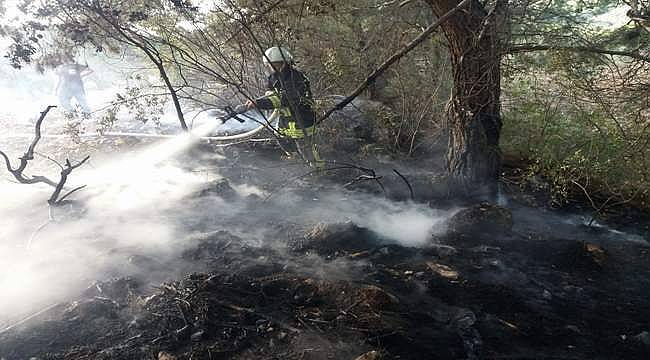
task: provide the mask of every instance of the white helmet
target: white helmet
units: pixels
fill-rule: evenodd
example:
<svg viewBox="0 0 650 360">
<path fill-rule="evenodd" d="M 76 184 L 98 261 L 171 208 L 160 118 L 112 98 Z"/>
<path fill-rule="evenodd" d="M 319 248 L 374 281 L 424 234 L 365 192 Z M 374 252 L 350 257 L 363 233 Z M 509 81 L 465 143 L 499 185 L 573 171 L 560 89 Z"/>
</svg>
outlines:
<svg viewBox="0 0 650 360">
<path fill-rule="evenodd" d="M 263 59 L 264 63 L 275 62 L 283 62 L 290 63 L 294 60 L 291 54 L 286 48 L 279 47 L 275 46 L 277 47 L 272 47 L 266 50 Z"/>
</svg>

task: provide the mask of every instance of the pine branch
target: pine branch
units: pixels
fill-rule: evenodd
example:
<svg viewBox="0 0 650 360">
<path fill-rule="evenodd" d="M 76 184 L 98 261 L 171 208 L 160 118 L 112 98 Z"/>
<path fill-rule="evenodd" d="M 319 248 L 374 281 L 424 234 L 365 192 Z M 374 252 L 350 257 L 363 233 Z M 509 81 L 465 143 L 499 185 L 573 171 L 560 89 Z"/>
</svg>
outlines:
<svg viewBox="0 0 650 360">
<path fill-rule="evenodd" d="M 638 60 L 650 63 L 650 56 L 643 55 L 636 50 L 632 51 L 623 51 L 604 49 L 594 47 L 582 46 L 568 46 L 556 45 L 534 44 L 523 44 L 511 46 L 505 53 L 511 54 L 540 51 L 555 51 L 578 52 L 585 52 L 606 55 L 627 57 Z"/>
</svg>

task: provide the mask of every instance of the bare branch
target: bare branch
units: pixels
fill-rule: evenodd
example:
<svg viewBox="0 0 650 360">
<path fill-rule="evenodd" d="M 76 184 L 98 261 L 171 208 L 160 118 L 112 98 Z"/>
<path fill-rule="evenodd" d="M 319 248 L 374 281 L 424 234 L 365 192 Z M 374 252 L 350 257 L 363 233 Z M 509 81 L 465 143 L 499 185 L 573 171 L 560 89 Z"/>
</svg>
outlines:
<svg viewBox="0 0 650 360">
<path fill-rule="evenodd" d="M 73 165 L 68 158 L 65 162 L 65 168 L 61 172 L 61 176 L 59 181 L 57 185 L 48 202 L 51 205 L 56 205 L 60 204 L 63 199 L 71 194 L 76 191 L 86 186 L 80 187 L 72 190 L 65 195 L 59 200 L 59 196 L 65 184 L 70 173 L 75 169 L 79 167 L 89 160 L 90 156 L 86 156 L 83 160 Z"/>
<path fill-rule="evenodd" d="M 250 20 L 245 23 L 247 24 L 241 24 L 241 26 L 231 34 L 231 35 L 225 42 L 225 44 L 235 39 L 235 37 L 239 35 L 243 30 L 247 30 L 249 26 L 253 24 L 260 19 L 264 19 L 264 16 L 282 4 L 286 0 L 277 0 L 276 2 L 271 4 L 266 8 L 261 10 L 259 14 L 256 14 L 250 17 Z"/>
<path fill-rule="evenodd" d="M 48 178 L 43 176 L 39 176 L 25 177 L 23 173 L 28 164 L 28 162 L 34 158 L 34 152 L 37 145 L 41 138 L 41 126 L 44 119 L 50 110 L 57 106 L 48 106 L 41 114 L 35 125 L 35 136 L 27 150 L 20 159 L 20 164 L 16 169 L 12 169 L 11 162 L 8 157 L 4 152 L 0 151 L 0 155 L 4 158 L 7 170 L 12 174 L 17 181 L 23 184 L 45 183 L 46 184 L 55 187 L 56 183 Z"/>
<path fill-rule="evenodd" d="M 88 185 L 82 185 L 71 190 L 64 195 L 59 199 L 58 198 L 57 203 L 59 203 L 63 202 L 66 198 L 75 192 L 82 189 L 86 187 Z"/>
<path fill-rule="evenodd" d="M 12 169 L 10 161 L 7 155 L 2 151 L 0 151 L 0 157 L 1 155 L 4 159 L 6 166 L 7 170 L 11 173 L 13 173 L 13 169 Z"/>
<path fill-rule="evenodd" d="M 415 200 L 414 191 L 410 183 L 400 172 L 395 169 L 393 169 L 393 172 L 396 174 L 404 181 L 408 188 L 410 192 L 410 194 L 411 200 Z"/>
<path fill-rule="evenodd" d="M 650 63 L 650 56 L 643 55 L 636 51 L 625 51 L 611 50 L 585 46 L 565 46 L 555 45 L 533 44 L 521 44 L 512 46 L 506 50 L 506 53 L 511 54 L 540 51 L 558 51 L 579 52 L 583 52 L 607 55 L 628 57 L 634 59 Z"/>
<path fill-rule="evenodd" d="M 4 152 L 0 151 L 0 155 L 4 158 L 7 169 L 19 183 L 26 184 L 44 183 L 55 188 L 47 203 L 51 205 L 55 205 L 73 193 L 86 186 L 76 188 L 70 191 L 60 199 L 58 198 L 67 180 L 68 175 L 75 169 L 84 164 L 90 157 L 86 156 L 83 160 L 73 165 L 68 158 L 65 162 L 65 167 L 50 157 L 43 155 L 45 157 L 54 162 L 61 167 L 61 176 L 58 183 L 55 182 L 44 176 L 36 175 L 38 176 L 25 177 L 23 173 L 27 166 L 29 161 L 34 159 L 35 150 L 41 138 L 41 125 L 48 112 L 56 106 L 48 106 L 41 114 L 35 125 L 35 135 L 33 140 L 24 154 L 20 159 L 20 165 L 15 169 L 12 168 L 11 163 L 8 157 Z"/>
<path fill-rule="evenodd" d="M 35 125 L 35 136 L 32 142 L 29 146 L 27 152 L 20 158 L 21 162 L 19 166 L 16 170 L 17 172 L 21 172 L 26 168 L 28 160 L 33 160 L 34 156 L 34 150 L 41 138 L 41 126 L 44 119 L 48 113 L 51 109 L 57 107 L 53 105 L 49 105 L 44 111 L 42 111 L 40 116 Z"/>
<path fill-rule="evenodd" d="M 35 152 L 35 154 L 36 154 L 47 159 L 56 164 L 59 168 L 63 169 L 63 165 L 62 165 L 55 159 L 46 154 L 42 154 L 38 152 Z"/>
</svg>

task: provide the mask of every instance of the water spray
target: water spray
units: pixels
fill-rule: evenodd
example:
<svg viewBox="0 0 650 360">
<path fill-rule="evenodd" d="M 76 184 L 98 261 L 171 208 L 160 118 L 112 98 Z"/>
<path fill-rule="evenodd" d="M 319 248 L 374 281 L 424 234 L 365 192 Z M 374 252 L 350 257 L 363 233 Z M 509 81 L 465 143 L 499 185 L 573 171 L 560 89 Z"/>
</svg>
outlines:
<svg viewBox="0 0 650 360">
<path fill-rule="evenodd" d="M 194 129 L 188 134 L 156 134 L 140 132 L 128 132 L 112 131 L 101 133 L 83 133 L 76 136 L 81 138 L 114 137 L 156 138 L 157 139 L 173 139 L 182 136 L 186 136 L 189 134 L 192 138 L 199 140 L 224 141 L 237 141 L 251 138 L 265 128 L 274 128 L 277 124 L 278 114 L 274 112 L 268 119 L 268 124 L 258 122 L 259 126 L 251 130 L 238 134 L 219 136 L 210 136 L 208 135 L 217 129 L 220 125 L 224 123 L 212 122 Z M 20 133 L 3 135 L 0 138 L 33 138 L 33 133 Z M 51 138 L 56 139 L 69 137 L 69 135 L 63 134 L 43 134 L 41 138 Z M 216 119 L 221 121 L 221 118 Z M 262 139 L 266 141 L 269 139 Z"/>
</svg>

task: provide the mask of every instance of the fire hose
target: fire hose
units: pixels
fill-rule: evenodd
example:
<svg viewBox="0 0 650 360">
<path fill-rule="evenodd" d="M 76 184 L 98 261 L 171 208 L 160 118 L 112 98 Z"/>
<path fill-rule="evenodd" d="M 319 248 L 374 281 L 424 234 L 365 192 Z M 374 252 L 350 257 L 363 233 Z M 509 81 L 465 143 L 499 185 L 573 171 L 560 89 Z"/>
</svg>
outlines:
<svg viewBox="0 0 650 360">
<path fill-rule="evenodd" d="M 253 120 L 260 125 L 255 128 L 245 132 L 237 134 L 220 136 L 197 136 L 197 139 L 217 141 L 233 141 L 249 139 L 265 128 L 273 128 L 276 124 L 280 114 L 277 111 L 272 113 L 265 122 L 253 119 L 252 117 L 243 114 L 247 111 L 238 107 L 234 109 L 227 107 L 222 110 L 226 112 L 226 115 L 215 118 L 223 124 L 232 119 L 238 120 L 241 124 L 247 120 L 240 118 L 243 116 Z M 118 132 L 111 131 L 100 133 L 85 133 L 77 135 L 83 138 L 103 136 L 128 137 L 153 138 L 175 138 L 179 134 L 156 134 L 136 132 Z M 42 138 L 64 138 L 70 136 L 63 134 L 52 134 L 48 135 L 44 134 Z M 1 137 L 33 137 L 33 134 L 14 134 L 12 135 L 4 135 Z"/>
</svg>

